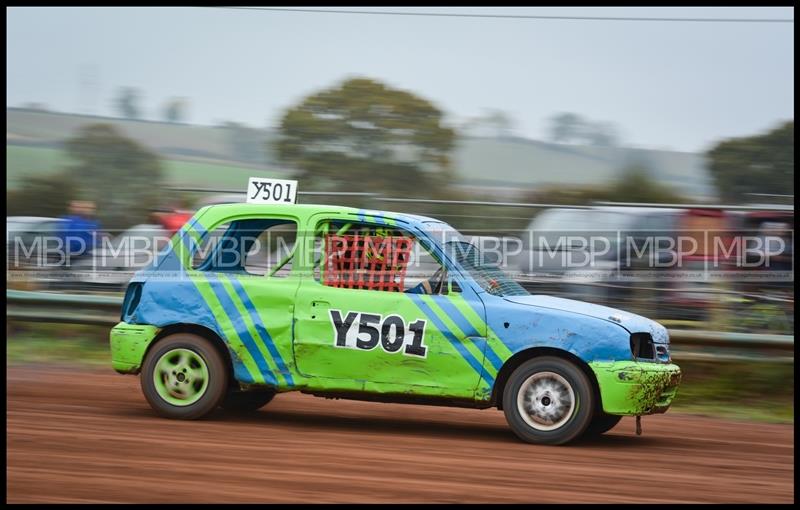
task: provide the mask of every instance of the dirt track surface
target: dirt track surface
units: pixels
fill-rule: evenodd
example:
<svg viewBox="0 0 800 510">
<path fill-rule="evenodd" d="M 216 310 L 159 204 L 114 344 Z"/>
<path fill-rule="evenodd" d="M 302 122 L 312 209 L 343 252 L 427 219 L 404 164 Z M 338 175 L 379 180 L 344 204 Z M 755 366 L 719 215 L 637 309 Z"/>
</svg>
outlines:
<svg viewBox="0 0 800 510">
<path fill-rule="evenodd" d="M 37 366 L 9 368 L 7 378 L 7 502 L 582 502 L 792 502 L 794 497 L 793 426 L 738 422 L 669 413 L 643 419 L 644 436 L 635 437 L 633 419 L 625 418 L 612 432 L 599 439 L 566 447 L 533 446 L 519 442 L 507 427 L 502 412 L 319 399 L 295 393 L 280 395 L 262 410 L 245 418 L 219 413 L 204 421 L 180 422 L 155 417 L 140 392 L 138 377 L 117 375 L 110 370 L 92 372 Z"/>
</svg>

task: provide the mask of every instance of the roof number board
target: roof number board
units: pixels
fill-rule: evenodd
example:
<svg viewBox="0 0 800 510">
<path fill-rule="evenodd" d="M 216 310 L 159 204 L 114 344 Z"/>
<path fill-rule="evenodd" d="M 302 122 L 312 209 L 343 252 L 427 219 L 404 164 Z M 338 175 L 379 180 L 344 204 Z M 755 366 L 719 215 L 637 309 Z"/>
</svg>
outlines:
<svg viewBox="0 0 800 510">
<path fill-rule="evenodd" d="M 296 203 L 297 186 L 297 180 L 286 180 L 256 177 L 250 177 L 247 190 L 247 203 L 266 204 L 292 204 Z"/>
</svg>

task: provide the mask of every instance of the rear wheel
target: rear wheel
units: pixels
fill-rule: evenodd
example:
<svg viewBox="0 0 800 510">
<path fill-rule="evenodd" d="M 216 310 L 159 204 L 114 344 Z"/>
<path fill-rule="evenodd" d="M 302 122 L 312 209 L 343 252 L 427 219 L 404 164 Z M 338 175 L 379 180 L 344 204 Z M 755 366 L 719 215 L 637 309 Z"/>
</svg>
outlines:
<svg viewBox="0 0 800 510">
<path fill-rule="evenodd" d="M 590 424 L 594 407 L 592 385 L 582 370 L 570 362 L 560 358 L 547 356 L 532 359 L 524 363 L 511 374 L 503 395 L 503 407 L 507 421 L 517 436 L 529 443 L 558 445 L 572 441 L 583 433 Z"/>
<path fill-rule="evenodd" d="M 275 390 L 269 390 L 265 391 L 233 392 L 228 393 L 220 406 L 229 412 L 240 413 L 254 412 L 267 404 L 275 397 Z"/>
<path fill-rule="evenodd" d="M 200 336 L 186 333 L 178 333 L 164 338 L 154 345 L 145 358 L 141 374 L 141 385 L 146 400 L 159 415 L 175 419 L 199 419 L 217 408 L 225 396 L 228 386 L 228 371 L 223 357 L 210 341 Z"/>
<path fill-rule="evenodd" d="M 585 437 L 597 437 L 609 431 L 621 421 L 622 416 L 605 414 L 605 413 L 601 412 L 594 417 L 584 433 Z"/>
</svg>

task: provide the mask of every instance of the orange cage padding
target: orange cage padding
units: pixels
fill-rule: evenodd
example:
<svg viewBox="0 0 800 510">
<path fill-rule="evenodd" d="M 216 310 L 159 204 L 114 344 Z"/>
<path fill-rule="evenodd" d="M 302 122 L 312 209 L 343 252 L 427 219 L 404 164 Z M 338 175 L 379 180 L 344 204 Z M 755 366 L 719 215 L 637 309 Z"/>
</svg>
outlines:
<svg viewBox="0 0 800 510">
<path fill-rule="evenodd" d="M 402 292 L 404 288 L 404 279 L 414 239 L 400 236 L 346 235 L 328 234 L 325 239 L 325 248 L 326 262 L 323 281 L 324 285 L 341 288 L 376 290 Z"/>
</svg>

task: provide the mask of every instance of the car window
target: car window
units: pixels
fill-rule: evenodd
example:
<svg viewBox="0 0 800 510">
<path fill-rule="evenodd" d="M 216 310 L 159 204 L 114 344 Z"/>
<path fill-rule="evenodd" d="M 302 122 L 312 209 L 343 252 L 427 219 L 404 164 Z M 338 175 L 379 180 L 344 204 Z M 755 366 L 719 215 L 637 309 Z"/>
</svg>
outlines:
<svg viewBox="0 0 800 510">
<path fill-rule="evenodd" d="M 292 270 L 294 259 L 294 250 L 296 242 L 297 232 L 296 223 L 288 223 L 278 224 L 264 230 L 259 236 L 249 252 L 245 254 L 245 269 L 247 273 L 261 275 L 268 274 L 275 268 L 274 277 L 287 277 Z"/>
<path fill-rule="evenodd" d="M 231 224 L 228 222 L 217 227 L 211 231 L 203 238 L 200 241 L 193 253 L 192 262 L 192 268 L 197 269 L 201 267 L 201 265 L 210 259 L 212 253 L 216 250 L 224 236 L 225 233 Z"/>
<path fill-rule="evenodd" d="M 315 237 L 314 278 L 325 286 L 385 292 L 401 292 L 422 294 L 447 293 L 446 272 L 442 266 L 413 234 L 403 229 L 374 224 L 342 221 L 327 221 L 318 226 Z"/>
<path fill-rule="evenodd" d="M 193 254 L 192 268 L 205 271 L 250 274 L 260 276 L 268 275 L 276 277 L 285 277 L 290 274 L 294 260 L 294 248 L 297 232 L 297 223 L 291 220 L 258 218 L 228 222 L 217 227 L 202 239 Z"/>
</svg>

